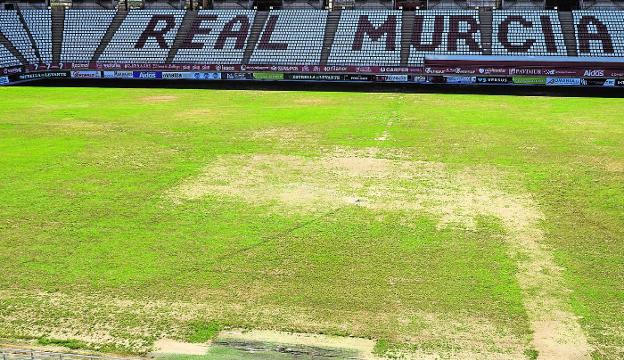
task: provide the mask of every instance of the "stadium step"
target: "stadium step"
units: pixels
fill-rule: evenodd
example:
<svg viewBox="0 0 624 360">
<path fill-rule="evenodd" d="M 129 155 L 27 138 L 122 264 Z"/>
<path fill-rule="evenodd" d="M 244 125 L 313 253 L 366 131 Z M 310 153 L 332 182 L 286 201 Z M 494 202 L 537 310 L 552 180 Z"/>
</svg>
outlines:
<svg viewBox="0 0 624 360">
<path fill-rule="evenodd" d="M 52 36 L 52 63 L 56 65 L 60 64 L 62 44 L 63 39 L 64 25 L 65 13 L 64 9 L 59 9 L 57 8 L 52 10 L 51 16 Z"/>
<path fill-rule="evenodd" d="M 198 11 L 186 11 L 179 29 L 176 35 L 176 37 L 170 49 L 165 62 L 167 64 L 171 64 L 175 58 L 179 48 L 183 44 L 191 30 L 193 24 L 198 15 Z"/>
<path fill-rule="evenodd" d="M 409 57 L 411 42 L 415 19 L 415 11 L 404 11 L 402 14 L 401 44 L 401 51 L 400 55 L 401 57 L 400 66 L 407 66 L 409 61 Z"/>
<path fill-rule="evenodd" d="M 576 56 L 578 55 L 574 25 L 573 17 L 572 12 L 566 11 L 560 11 L 558 14 L 563 34 L 564 41 L 567 51 L 567 56 Z"/>
<path fill-rule="evenodd" d="M 331 10 L 328 14 L 324 36 L 323 44 L 320 63 L 322 65 L 326 65 L 331 52 L 331 48 L 334 41 L 335 35 L 337 30 L 341 15 L 341 10 Z"/>
<path fill-rule="evenodd" d="M 251 30 L 244 53 L 242 61 L 242 64 L 247 65 L 250 59 L 255 48 L 261 33 L 264 27 L 269 14 L 269 11 L 257 11 L 254 20 Z"/>
<path fill-rule="evenodd" d="M 36 57 L 37 57 L 39 64 L 43 64 L 42 58 L 39 49 L 33 36 L 27 24 L 19 7 L 17 7 L 16 10 L 20 22 L 26 33 L 28 38 Z"/>
<path fill-rule="evenodd" d="M 493 21 L 493 13 L 491 8 L 487 7 L 483 7 L 479 9 L 479 19 L 481 31 L 482 55 L 492 55 L 492 37 L 493 29 L 492 25 Z"/>
<path fill-rule="evenodd" d="M 115 15 L 110 25 L 98 46 L 90 62 L 97 62 L 102 54 L 105 50 L 112 39 L 114 35 L 118 30 L 125 19 L 128 13 L 127 11 L 123 10 L 118 10 Z"/>
</svg>

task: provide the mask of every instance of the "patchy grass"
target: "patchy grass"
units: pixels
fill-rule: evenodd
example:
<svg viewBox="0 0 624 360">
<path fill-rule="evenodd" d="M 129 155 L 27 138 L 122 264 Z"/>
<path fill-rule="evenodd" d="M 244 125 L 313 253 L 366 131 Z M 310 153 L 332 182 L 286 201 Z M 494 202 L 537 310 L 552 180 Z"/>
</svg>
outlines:
<svg viewBox="0 0 624 360">
<path fill-rule="evenodd" d="M 570 334 L 585 334 L 595 358 L 616 359 L 624 356 L 624 281 L 624 124 L 622 99 L 596 99 L 428 94 L 397 94 L 11 87 L 0 90 L 0 337 L 61 339 L 146 352 L 159 337 L 206 341 L 224 324 L 239 327 L 358 336 L 386 340 L 391 352 L 414 351 L 429 354 L 500 354 L 513 358 L 530 358 L 540 351 L 534 338 L 549 339 L 548 326 L 539 328 L 540 309 L 564 311 L 556 324 L 581 325 Z M 531 264 L 548 265 L 540 274 Z M 583 344 L 569 344 L 569 348 L 585 349 Z"/>
</svg>

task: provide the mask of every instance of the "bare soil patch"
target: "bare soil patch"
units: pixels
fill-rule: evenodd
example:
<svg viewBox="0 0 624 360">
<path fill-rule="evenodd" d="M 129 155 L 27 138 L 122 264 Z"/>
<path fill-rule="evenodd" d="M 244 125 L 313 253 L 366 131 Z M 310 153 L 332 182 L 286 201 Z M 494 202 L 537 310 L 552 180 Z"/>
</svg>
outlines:
<svg viewBox="0 0 624 360">
<path fill-rule="evenodd" d="M 591 349 L 577 319 L 572 313 L 567 300 L 568 292 L 563 281 L 562 269 L 557 266 L 549 249 L 543 244 L 544 234 L 539 224 L 545 218 L 529 193 L 510 192 L 503 173 L 491 167 L 471 167 L 458 170 L 450 169 L 442 163 L 399 160 L 360 156 L 343 151 L 320 158 L 308 158 L 296 156 L 276 155 L 225 156 L 208 165 L 201 175 L 184 182 L 169 192 L 168 196 L 177 202 L 196 199 L 206 195 L 234 197 L 248 202 L 276 204 L 276 211 L 297 211 L 308 212 L 325 211 L 346 206 L 362 206 L 381 213 L 391 211 L 431 214 L 439 218 L 438 227 L 457 226 L 472 230 L 476 229 L 477 216 L 492 216 L 500 219 L 507 232 L 507 242 L 513 257 L 519 259 L 517 278 L 525 297 L 525 305 L 534 333 L 533 345 L 544 359 L 576 358 L 588 359 Z"/>
</svg>

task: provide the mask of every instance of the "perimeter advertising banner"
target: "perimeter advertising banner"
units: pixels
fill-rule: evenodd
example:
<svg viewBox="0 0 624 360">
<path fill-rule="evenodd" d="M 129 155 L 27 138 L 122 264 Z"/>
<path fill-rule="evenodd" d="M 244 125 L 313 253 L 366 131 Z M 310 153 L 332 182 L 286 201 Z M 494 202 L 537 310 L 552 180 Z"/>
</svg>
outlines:
<svg viewBox="0 0 624 360">
<path fill-rule="evenodd" d="M 81 70 L 79 71 L 71 71 L 71 78 L 82 79 L 96 79 L 101 78 L 101 72 L 99 71 L 85 70 Z"/>
<path fill-rule="evenodd" d="M 549 86 L 580 86 L 583 84 L 581 79 L 579 78 L 553 78 L 549 77 L 547 78 L 546 79 L 546 85 Z"/>
<path fill-rule="evenodd" d="M 263 72 L 261 73 L 253 73 L 253 78 L 256 80 L 284 80 L 284 73 L 269 73 Z"/>
<path fill-rule="evenodd" d="M 517 76 L 512 78 L 512 82 L 515 84 L 522 85 L 545 85 L 546 83 L 546 79 L 545 77 L 537 76 Z"/>
<path fill-rule="evenodd" d="M 287 80 L 304 81 L 339 81 L 343 80 L 343 76 L 336 74 L 315 74 L 312 73 L 308 74 L 285 74 L 283 78 Z"/>
<path fill-rule="evenodd" d="M 9 84 L 10 82 L 8 77 L 6 76 L 0 76 L 0 86 Z"/>
<path fill-rule="evenodd" d="M 133 78 L 138 79 L 162 79 L 162 72 L 156 71 L 133 71 Z"/>
<path fill-rule="evenodd" d="M 483 84 L 507 84 L 511 83 L 512 79 L 508 77 L 477 77 L 476 79 L 476 83 Z"/>
<path fill-rule="evenodd" d="M 112 79 L 132 79 L 133 77 L 133 72 L 131 71 L 104 71 L 103 74 L 103 78 Z"/>
</svg>

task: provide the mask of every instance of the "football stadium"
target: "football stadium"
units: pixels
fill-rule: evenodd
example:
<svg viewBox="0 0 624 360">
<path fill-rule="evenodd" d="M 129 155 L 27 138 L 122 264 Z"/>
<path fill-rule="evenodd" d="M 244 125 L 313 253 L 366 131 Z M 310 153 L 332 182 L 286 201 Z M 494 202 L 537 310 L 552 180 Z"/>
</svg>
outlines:
<svg viewBox="0 0 624 360">
<path fill-rule="evenodd" d="M 624 359 L 624 0 L 0 0 L 0 189 L 0 360 L 129 360 L 492 359 Z"/>
</svg>

